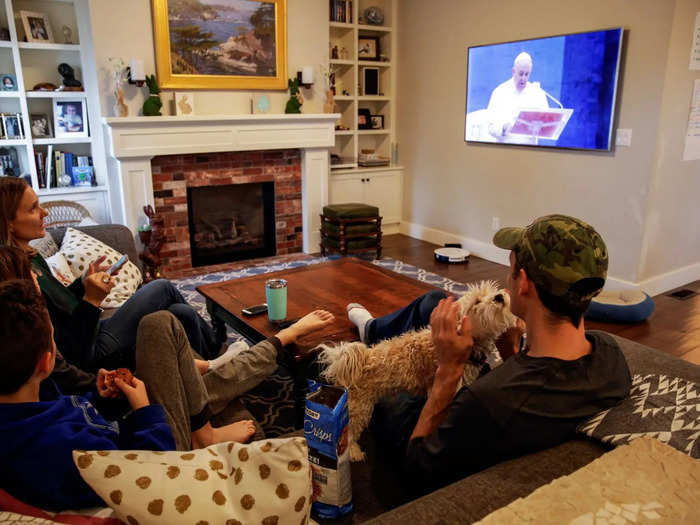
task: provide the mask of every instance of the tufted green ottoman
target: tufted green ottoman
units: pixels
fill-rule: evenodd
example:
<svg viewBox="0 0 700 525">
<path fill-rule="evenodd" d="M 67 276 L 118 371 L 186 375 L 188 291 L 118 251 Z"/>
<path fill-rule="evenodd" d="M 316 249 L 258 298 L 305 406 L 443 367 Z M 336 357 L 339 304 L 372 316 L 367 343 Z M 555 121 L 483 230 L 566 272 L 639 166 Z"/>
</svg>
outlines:
<svg viewBox="0 0 700 525">
<path fill-rule="evenodd" d="M 377 207 L 359 203 L 344 203 L 324 206 L 321 218 L 321 254 L 325 256 L 327 252 L 339 252 L 343 254 L 363 252 L 376 250 L 376 258 L 381 258 L 381 218 Z"/>
</svg>

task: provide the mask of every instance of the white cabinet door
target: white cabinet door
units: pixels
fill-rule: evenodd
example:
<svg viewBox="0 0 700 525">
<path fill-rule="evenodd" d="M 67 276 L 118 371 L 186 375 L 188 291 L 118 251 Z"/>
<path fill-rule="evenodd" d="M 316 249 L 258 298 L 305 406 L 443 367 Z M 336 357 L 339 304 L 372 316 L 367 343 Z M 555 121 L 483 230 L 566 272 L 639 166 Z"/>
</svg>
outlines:
<svg viewBox="0 0 700 525">
<path fill-rule="evenodd" d="M 378 207 L 383 223 L 387 224 L 398 223 L 401 219 L 401 206 L 402 202 L 401 185 L 401 178 L 399 172 L 384 172 L 368 175 L 364 184 L 365 190 L 365 203 Z"/>
<path fill-rule="evenodd" d="M 329 203 L 334 204 L 356 202 L 377 206 L 385 224 L 398 224 L 401 220 L 402 194 L 402 172 L 398 170 L 371 172 L 365 171 L 358 173 L 336 174 L 330 176 L 329 193 Z"/>
<path fill-rule="evenodd" d="M 331 175 L 329 187 L 329 204 L 353 203 L 365 203 L 365 177 L 353 174 L 351 175 Z"/>
</svg>

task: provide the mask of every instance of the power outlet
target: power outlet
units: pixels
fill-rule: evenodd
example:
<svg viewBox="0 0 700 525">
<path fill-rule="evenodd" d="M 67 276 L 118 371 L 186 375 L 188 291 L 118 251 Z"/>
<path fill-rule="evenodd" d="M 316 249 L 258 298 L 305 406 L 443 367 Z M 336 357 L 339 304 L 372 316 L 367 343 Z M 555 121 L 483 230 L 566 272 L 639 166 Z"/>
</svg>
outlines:
<svg viewBox="0 0 700 525">
<path fill-rule="evenodd" d="M 631 146 L 632 134 L 632 129 L 622 129 L 618 128 L 616 132 L 616 146 Z"/>
<path fill-rule="evenodd" d="M 500 217 L 495 216 L 493 217 L 492 218 L 492 230 L 495 231 L 499 230 L 500 228 Z"/>
</svg>

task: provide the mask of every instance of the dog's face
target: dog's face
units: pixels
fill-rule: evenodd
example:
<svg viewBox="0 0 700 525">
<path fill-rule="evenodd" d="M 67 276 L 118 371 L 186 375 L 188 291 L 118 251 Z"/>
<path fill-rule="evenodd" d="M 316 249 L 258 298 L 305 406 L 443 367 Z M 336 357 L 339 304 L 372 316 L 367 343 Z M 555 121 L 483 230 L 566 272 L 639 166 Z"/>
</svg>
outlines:
<svg viewBox="0 0 700 525">
<path fill-rule="evenodd" d="M 460 308 L 460 320 L 465 315 L 469 315 L 471 321 L 473 337 L 479 339 L 494 339 L 515 324 L 516 319 L 510 310 L 510 296 L 505 290 L 497 287 L 494 281 L 482 281 L 481 283 L 470 285 L 468 290 L 458 301 Z"/>
</svg>

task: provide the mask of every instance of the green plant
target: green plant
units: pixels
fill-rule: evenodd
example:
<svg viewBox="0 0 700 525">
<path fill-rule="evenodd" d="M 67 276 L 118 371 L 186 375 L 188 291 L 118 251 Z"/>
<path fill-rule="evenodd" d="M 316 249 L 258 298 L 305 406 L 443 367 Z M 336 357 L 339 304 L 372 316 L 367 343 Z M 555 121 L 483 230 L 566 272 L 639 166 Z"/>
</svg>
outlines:
<svg viewBox="0 0 700 525">
<path fill-rule="evenodd" d="M 287 102 L 285 108 L 285 113 L 290 114 L 296 114 L 301 113 L 301 107 L 304 101 L 299 89 L 299 82 L 297 78 L 288 80 L 288 85 L 290 92 L 290 98 Z"/>
<path fill-rule="evenodd" d="M 162 101 L 159 96 L 160 90 L 155 75 L 146 75 L 146 83 L 149 90 L 149 96 L 143 104 L 142 112 L 144 116 L 161 116 Z"/>
</svg>

